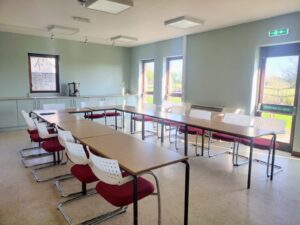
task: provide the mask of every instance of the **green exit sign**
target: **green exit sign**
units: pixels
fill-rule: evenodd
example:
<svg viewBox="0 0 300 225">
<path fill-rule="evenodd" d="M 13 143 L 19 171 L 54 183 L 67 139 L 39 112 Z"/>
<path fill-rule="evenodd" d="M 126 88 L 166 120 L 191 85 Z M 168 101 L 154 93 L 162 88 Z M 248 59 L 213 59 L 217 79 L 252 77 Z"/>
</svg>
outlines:
<svg viewBox="0 0 300 225">
<path fill-rule="evenodd" d="M 289 31 L 289 29 L 287 28 L 283 28 L 281 29 L 277 29 L 269 31 L 269 37 L 276 37 L 281 36 L 288 35 Z"/>
</svg>

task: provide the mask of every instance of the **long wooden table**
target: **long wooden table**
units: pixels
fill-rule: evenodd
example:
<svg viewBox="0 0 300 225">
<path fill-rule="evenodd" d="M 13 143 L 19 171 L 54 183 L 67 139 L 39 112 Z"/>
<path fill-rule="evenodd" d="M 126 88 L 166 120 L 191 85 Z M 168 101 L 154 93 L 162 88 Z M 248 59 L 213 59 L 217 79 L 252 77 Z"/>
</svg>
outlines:
<svg viewBox="0 0 300 225">
<path fill-rule="evenodd" d="M 259 129 L 252 127 L 247 127 L 229 124 L 224 122 L 217 119 L 207 120 L 199 119 L 184 115 L 180 115 L 169 113 L 163 112 L 160 110 L 153 110 L 153 111 L 135 107 L 129 106 L 117 106 L 114 108 L 118 111 L 126 112 L 132 114 L 137 114 L 142 116 L 142 138 L 144 141 L 145 135 L 145 122 L 144 117 L 149 116 L 157 119 L 162 121 L 161 124 L 161 135 L 163 138 L 163 121 L 166 120 L 178 123 L 185 127 L 184 138 L 184 151 L 186 156 L 188 152 L 188 127 L 194 127 L 199 128 L 205 131 L 219 132 L 242 138 L 249 139 L 250 143 L 249 160 L 248 171 L 247 188 L 249 189 L 251 185 L 252 158 L 253 154 L 253 140 L 259 137 L 272 135 L 274 139 L 272 153 L 272 157 L 271 174 L 270 179 L 273 180 L 276 146 L 275 148 L 276 138 L 276 133 L 268 130 Z M 202 149 L 201 154 L 203 157 L 204 147 L 204 137 L 202 134 Z"/>
<path fill-rule="evenodd" d="M 188 161 L 188 157 L 179 154 L 175 152 L 164 150 L 154 144 L 144 142 L 133 137 L 92 121 L 82 120 L 72 115 L 68 114 L 69 110 L 65 112 L 59 111 L 52 111 L 54 114 L 47 115 L 50 111 L 34 111 L 35 114 L 41 119 L 51 124 L 56 123 L 60 128 L 71 131 L 75 138 L 79 140 L 80 142 L 89 146 L 96 153 L 105 157 L 118 160 L 121 167 L 123 169 L 133 176 L 134 186 L 133 190 L 134 196 L 134 209 L 133 211 L 134 225 L 138 225 L 138 176 L 145 172 L 180 162 L 184 163 L 186 167 L 185 172 L 185 183 L 184 206 L 184 225 L 188 225 L 189 193 L 189 185 L 190 167 Z"/>
</svg>

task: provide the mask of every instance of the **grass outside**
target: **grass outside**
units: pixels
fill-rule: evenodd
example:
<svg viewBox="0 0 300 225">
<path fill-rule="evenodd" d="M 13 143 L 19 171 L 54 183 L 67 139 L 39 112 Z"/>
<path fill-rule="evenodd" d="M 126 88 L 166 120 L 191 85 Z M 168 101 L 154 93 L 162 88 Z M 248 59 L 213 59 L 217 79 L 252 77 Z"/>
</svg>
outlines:
<svg viewBox="0 0 300 225">
<path fill-rule="evenodd" d="M 292 116 L 288 115 L 278 114 L 263 112 L 262 115 L 263 118 L 273 118 L 285 121 L 285 129 L 287 130 L 291 130 L 292 126 Z"/>
</svg>

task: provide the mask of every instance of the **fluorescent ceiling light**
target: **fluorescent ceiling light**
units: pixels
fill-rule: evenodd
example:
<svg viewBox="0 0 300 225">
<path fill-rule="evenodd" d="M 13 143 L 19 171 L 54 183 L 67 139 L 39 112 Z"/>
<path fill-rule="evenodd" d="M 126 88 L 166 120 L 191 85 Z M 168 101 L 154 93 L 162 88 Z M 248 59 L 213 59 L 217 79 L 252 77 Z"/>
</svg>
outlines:
<svg viewBox="0 0 300 225">
<path fill-rule="evenodd" d="M 170 26 L 178 28 L 185 29 L 194 27 L 203 25 L 205 21 L 198 19 L 186 16 L 182 16 L 180 17 L 165 21 L 164 24 Z"/>
<path fill-rule="evenodd" d="M 55 34 L 72 35 L 78 33 L 79 31 L 79 29 L 77 28 L 67 27 L 56 25 L 52 25 L 48 27 L 48 31 Z"/>
<path fill-rule="evenodd" d="M 118 42 L 131 42 L 139 40 L 137 38 L 125 36 L 119 35 L 120 36 L 116 36 L 111 38 L 111 41 Z"/>
<path fill-rule="evenodd" d="M 133 1 L 131 0 L 85 0 L 85 2 L 84 4 L 86 8 L 97 10 L 114 14 L 117 14 L 133 6 Z"/>
</svg>

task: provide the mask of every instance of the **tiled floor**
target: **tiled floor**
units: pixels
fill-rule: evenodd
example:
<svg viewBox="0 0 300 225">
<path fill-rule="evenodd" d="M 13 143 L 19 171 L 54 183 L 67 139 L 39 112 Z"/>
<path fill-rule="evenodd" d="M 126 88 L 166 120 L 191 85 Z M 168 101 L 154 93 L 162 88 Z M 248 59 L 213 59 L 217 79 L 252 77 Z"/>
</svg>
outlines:
<svg viewBox="0 0 300 225">
<path fill-rule="evenodd" d="M 300 206 L 300 159 L 290 157 L 285 153 L 279 153 L 276 162 L 284 167 L 284 171 L 275 176 L 273 182 L 267 179 L 265 173 L 265 166 L 257 163 L 253 162 L 252 187 L 248 191 L 246 187 L 248 166 L 233 167 L 231 163 L 231 156 L 227 154 L 212 158 L 195 157 L 193 146 L 190 146 L 190 162 L 191 168 L 189 225 L 241 225 L 245 224 L 252 225 L 295 225 L 300 224 L 299 210 Z M 0 133 L 0 224 L 5 225 L 66 224 L 62 216 L 56 208 L 58 203 L 65 200 L 59 197 L 52 181 L 43 183 L 36 183 L 32 177 L 30 169 L 25 169 L 20 161 L 19 150 L 29 144 L 28 138 L 25 131 Z M 183 224 L 184 168 L 184 164 L 177 164 L 153 171 L 158 175 L 160 181 L 162 198 L 162 225 L 176 225 Z M 82 220 L 101 213 L 112 208 L 105 200 L 96 195 L 71 204 L 66 209 L 76 223 Z M 149 197 L 139 202 L 139 217 L 141 225 L 151 225 L 156 224 L 157 214 L 156 197 Z M 126 213 L 103 223 L 121 225 L 132 224 L 132 206 L 129 207 Z M 80 184 L 73 179 L 62 184 L 66 191 L 80 190 Z M 56 169 L 50 169 L 41 175 L 60 173 L 65 173 L 69 171 L 70 164 Z M 163 148 L 174 151 L 174 144 L 170 145 L 166 139 Z M 160 142 L 156 137 L 145 139 L 160 146 Z M 255 157 L 265 157 L 264 152 L 256 152 Z M 219 152 L 225 150 L 214 146 L 212 150 Z M 136 138 L 140 138 L 140 134 L 136 134 Z M 241 152 L 248 153 L 243 148 Z M 183 153 L 182 146 L 179 152 Z M 222 146 L 227 144 L 221 142 Z"/>
</svg>

